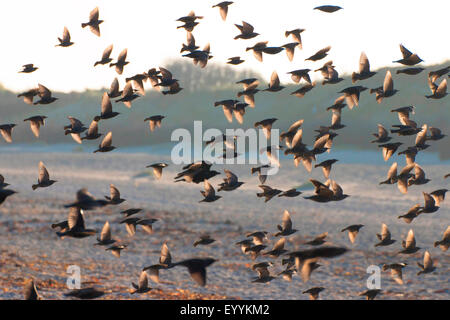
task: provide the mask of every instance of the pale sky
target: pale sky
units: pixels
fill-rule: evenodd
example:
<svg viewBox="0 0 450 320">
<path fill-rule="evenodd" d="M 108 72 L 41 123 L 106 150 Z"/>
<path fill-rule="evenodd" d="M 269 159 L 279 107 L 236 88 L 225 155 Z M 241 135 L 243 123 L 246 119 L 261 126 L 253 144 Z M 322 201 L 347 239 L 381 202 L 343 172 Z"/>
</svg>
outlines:
<svg viewBox="0 0 450 320">
<path fill-rule="evenodd" d="M 211 8 L 218 0 L 167 0 L 163 1 L 121 0 L 66 0 L 62 1 L 46 0 L 15 0 L 1 3 L 0 20 L 2 55 L 0 62 L 0 82 L 7 88 L 17 91 L 28 89 L 40 83 L 55 91 L 81 91 L 86 88 L 97 89 L 108 86 L 116 75 L 122 83 L 124 78 L 147 70 L 152 67 L 163 66 L 172 59 L 183 59 L 179 53 L 181 46 L 186 40 L 186 31 L 176 28 L 179 24 L 175 19 L 188 14 L 191 10 L 204 17 L 193 31 L 197 44 L 202 48 L 210 41 L 213 58 L 210 63 L 225 63 L 228 57 L 240 55 L 245 61 L 236 69 L 253 68 L 267 78 L 276 69 L 282 82 L 292 82 L 286 72 L 303 68 L 316 69 L 329 60 L 333 60 L 337 70 L 341 74 L 357 71 L 360 52 L 365 51 L 373 69 L 385 66 L 401 66 L 391 62 L 401 58 L 399 47 L 400 42 L 421 57 L 426 65 L 433 65 L 449 59 L 450 44 L 448 40 L 450 1 L 446 0 L 423 1 L 417 0 L 385 0 L 367 1 L 345 0 L 335 1 L 301 0 L 237 0 L 230 6 L 227 21 L 222 21 L 218 8 Z M 259 41 L 269 41 L 269 46 L 279 46 L 293 41 L 284 37 L 284 31 L 296 28 L 307 29 L 302 35 L 303 50 L 295 52 L 294 62 L 289 62 L 284 51 L 274 56 L 264 55 L 264 62 L 260 63 L 245 48 Z M 99 60 L 104 49 L 111 44 L 115 45 L 111 56 L 115 59 L 122 49 L 128 48 L 128 62 L 123 75 L 119 77 L 112 67 L 102 66 L 93 67 L 94 62 Z M 90 11 L 97 6 L 100 10 L 100 19 L 105 21 L 101 26 L 101 38 L 91 33 L 88 28 L 82 29 L 81 22 L 87 22 Z M 234 23 L 241 24 L 242 20 L 252 24 L 261 36 L 248 40 L 233 40 L 239 32 Z M 69 28 L 74 46 L 67 48 L 55 47 L 65 25 Z M 306 58 L 328 45 L 332 46 L 329 56 L 317 63 L 305 62 Z M 323 4 L 339 5 L 345 9 L 329 14 L 312 9 Z M 19 68 L 25 63 L 33 63 L 41 69 L 31 74 L 18 74 Z"/>
</svg>

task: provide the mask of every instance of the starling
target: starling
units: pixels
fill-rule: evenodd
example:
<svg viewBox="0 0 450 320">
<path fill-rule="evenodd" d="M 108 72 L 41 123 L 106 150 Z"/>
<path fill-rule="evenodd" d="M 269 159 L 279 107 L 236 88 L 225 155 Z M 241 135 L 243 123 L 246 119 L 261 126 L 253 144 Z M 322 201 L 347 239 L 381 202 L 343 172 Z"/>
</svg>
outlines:
<svg viewBox="0 0 450 320">
<path fill-rule="evenodd" d="M 259 34 L 254 32 L 254 27 L 248 23 L 243 21 L 242 22 L 242 26 L 237 24 L 234 25 L 240 30 L 241 34 L 237 35 L 234 39 L 250 39 L 255 37 L 259 35 Z"/>
<path fill-rule="evenodd" d="M 206 268 L 218 260 L 210 258 L 192 258 L 194 259 L 189 259 L 178 262 L 172 264 L 173 267 L 179 266 L 183 266 L 187 268 L 192 278 L 195 282 L 201 286 L 206 286 L 207 277 Z"/>
<path fill-rule="evenodd" d="M 407 49 L 401 44 L 400 45 L 400 49 L 403 56 L 403 58 L 399 60 L 392 62 L 400 63 L 404 65 L 411 66 L 419 63 L 423 61 L 418 55 L 414 53 L 414 54 Z"/>
<path fill-rule="evenodd" d="M 383 223 L 381 228 L 381 232 L 380 234 L 376 234 L 377 238 L 381 241 L 379 243 L 375 244 L 375 247 L 382 246 L 387 246 L 392 244 L 397 241 L 393 239 L 391 239 L 391 234 L 386 224 Z"/>
<path fill-rule="evenodd" d="M 119 55 L 117 59 L 117 62 L 113 63 L 109 63 L 111 64 L 108 66 L 112 67 L 115 66 L 116 73 L 117 72 L 120 76 L 123 72 L 123 70 L 124 66 L 128 64 L 130 62 L 126 61 L 127 53 L 127 49 L 123 49 Z"/>
<path fill-rule="evenodd" d="M 357 224 L 355 225 L 351 225 L 341 230 L 341 232 L 348 231 L 348 236 L 350 240 L 351 243 L 354 244 L 356 237 L 359 232 L 359 230 L 365 225 Z"/>
<path fill-rule="evenodd" d="M 111 44 L 104 50 L 102 55 L 101 60 L 97 61 L 94 63 L 94 67 L 95 67 L 99 64 L 104 65 L 109 63 L 113 60 L 110 57 L 111 53 L 113 49 L 113 45 Z"/>
<path fill-rule="evenodd" d="M 113 150 L 117 148 L 113 146 L 112 145 L 112 131 L 108 132 L 102 141 L 97 150 L 94 151 L 94 153 L 99 152 L 108 152 Z"/>
<path fill-rule="evenodd" d="M 43 104 L 49 104 L 57 100 L 59 98 L 53 97 L 52 98 L 52 94 L 50 90 L 44 86 L 40 84 L 38 84 L 38 94 L 40 98 L 41 99 L 33 103 L 34 105 Z"/>
<path fill-rule="evenodd" d="M 207 179 L 204 179 L 204 185 L 205 191 L 200 191 L 200 192 L 204 197 L 204 199 L 198 202 L 213 202 L 221 198 L 221 196 L 217 196 L 215 195 L 215 191 L 211 184 L 209 183 Z"/>
<path fill-rule="evenodd" d="M 282 220 L 282 224 L 281 225 L 277 225 L 277 229 L 280 231 L 273 235 L 276 237 L 279 236 L 287 236 L 292 234 L 298 231 L 297 229 L 293 229 L 292 227 L 292 223 L 289 212 L 286 209 L 283 214 Z"/>
<path fill-rule="evenodd" d="M 271 187 L 264 185 L 259 185 L 258 187 L 262 189 L 264 191 L 261 193 L 256 193 L 257 197 L 265 197 L 265 202 L 267 202 L 273 198 L 275 196 L 281 193 L 282 193 L 282 191 L 277 189 L 272 189 Z"/>
<path fill-rule="evenodd" d="M 98 298 L 104 295 L 106 293 L 105 292 L 92 287 L 88 287 L 90 288 L 76 289 L 64 294 L 64 296 L 69 297 L 74 297 L 79 299 L 86 300 Z"/>
<path fill-rule="evenodd" d="M 363 52 L 362 52 L 360 57 L 359 66 L 359 71 L 358 73 L 354 72 L 352 74 L 352 83 L 354 83 L 358 81 L 359 80 L 364 80 L 369 78 L 375 75 L 377 73 L 375 72 L 370 71 L 370 64 L 368 59 L 365 53 Z"/>
<path fill-rule="evenodd" d="M 382 266 L 382 270 L 384 271 L 391 270 L 391 276 L 394 281 L 400 285 L 404 285 L 402 273 L 402 269 L 408 265 L 405 263 L 394 263 L 392 264 L 385 264 Z"/>
<path fill-rule="evenodd" d="M 152 133 L 155 129 L 155 127 L 161 128 L 161 122 L 165 117 L 166 116 L 156 115 L 156 116 L 152 116 L 144 119 L 144 121 L 149 121 L 150 132 L 151 131 Z"/>
<path fill-rule="evenodd" d="M 420 204 L 417 204 L 410 208 L 406 214 L 398 216 L 399 220 L 401 217 L 406 223 L 410 224 L 413 220 L 419 216 L 421 208 Z"/>
<path fill-rule="evenodd" d="M 442 251 L 446 252 L 450 246 L 450 226 L 448 226 L 443 235 L 442 240 L 437 241 L 434 243 L 434 247 L 435 247 L 439 246 L 440 247 Z M 0 191 L 1 193 L 1 189 Z"/>
<path fill-rule="evenodd" d="M 108 221 L 106 221 L 102 229 L 100 236 L 100 238 L 97 238 L 97 243 L 94 245 L 99 245 L 103 246 L 104 245 L 108 245 L 112 244 L 116 242 L 116 240 L 112 239 L 111 234 L 111 230 L 110 225 Z"/>
<path fill-rule="evenodd" d="M 309 294 L 310 300 L 317 300 L 319 296 L 319 293 L 326 289 L 322 287 L 314 287 L 312 288 L 311 288 L 302 292 L 304 294 Z"/>
<path fill-rule="evenodd" d="M 157 180 L 158 180 L 162 177 L 162 173 L 163 169 L 164 168 L 168 166 L 168 164 L 164 163 L 157 163 L 153 164 L 146 167 L 149 168 L 151 167 L 153 169 L 153 173 Z"/>
<path fill-rule="evenodd" d="M 110 196 L 105 196 L 105 197 L 109 202 L 109 204 L 113 205 L 117 205 L 127 200 L 120 198 L 120 193 L 118 189 L 112 184 L 110 184 Z"/>
<path fill-rule="evenodd" d="M 343 9 L 343 8 L 338 6 L 332 5 L 324 5 L 316 7 L 315 6 L 314 10 L 319 10 L 323 12 L 330 13 L 336 12 L 337 11 Z"/>
<path fill-rule="evenodd" d="M 39 174 L 38 183 L 33 185 L 32 186 L 32 190 L 36 190 L 37 188 L 41 188 L 48 187 L 58 181 L 54 180 L 51 180 L 48 172 L 42 161 L 40 161 L 39 164 Z"/>
<path fill-rule="evenodd" d="M 134 284 L 136 283 L 132 282 L 132 285 L 134 289 L 135 290 L 130 291 L 131 294 L 140 293 L 145 293 L 150 291 L 152 289 L 148 287 L 148 280 L 147 275 L 145 271 L 142 271 L 139 278 L 138 284 Z"/>
<path fill-rule="evenodd" d="M 99 25 L 104 22 L 103 20 L 99 20 L 99 10 L 97 6 L 96 8 L 91 11 L 89 17 L 89 22 L 80 24 L 82 28 L 84 28 L 88 25 L 91 31 L 91 32 L 100 37 L 100 30 Z"/>
<path fill-rule="evenodd" d="M 417 273 L 417 275 L 419 275 L 433 272 L 436 268 L 433 263 L 433 261 L 429 252 L 425 250 L 423 264 L 417 263 L 417 264 L 422 270 Z"/>
<path fill-rule="evenodd" d="M 61 42 L 57 45 L 54 46 L 56 47 L 58 46 L 63 47 L 68 47 L 74 44 L 74 43 L 70 41 L 71 39 L 70 34 L 67 28 L 68 27 L 64 27 L 63 34 L 62 38 L 58 38 L 59 42 Z"/>
<path fill-rule="evenodd" d="M 219 7 L 220 14 L 223 21 L 226 21 L 226 19 L 228 11 L 228 6 L 234 3 L 231 1 L 224 1 L 212 6 L 212 8 Z"/>
<path fill-rule="evenodd" d="M 23 120 L 26 121 L 30 121 L 30 126 L 31 130 L 36 137 L 39 138 L 40 132 L 40 127 L 45 125 L 45 119 L 48 117 L 44 116 L 34 116 Z"/>
<path fill-rule="evenodd" d="M 299 49 L 302 49 L 302 44 L 301 33 L 305 31 L 305 29 L 301 29 L 299 28 L 297 29 L 292 30 L 288 31 L 285 31 L 285 37 L 287 37 L 291 36 L 294 41 L 295 42 L 296 42 Z"/>
<path fill-rule="evenodd" d="M 405 248 L 398 253 L 410 254 L 414 253 L 421 249 L 421 248 L 416 246 L 416 241 L 414 235 L 414 233 L 412 229 L 410 229 L 407 236 L 406 241 L 404 239 L 402 242 L 402 247 Z"/>
<path fill-rule="evenodd" d="M 91 236 L 97 233 L 97 231 L 92 229 L 86 229 L 85 225 L 84 216 L 82 209 L 75 207 L 70 207 L 67 223 L 67 227 L 68 226 L 67 230 L 62 231 L 56 233 L 60 238 L 64 237 L 83 238 Z"/>
<path fill-rule="evenodd" d="M 305 59 L 305 61 L 309 61 L 308 60 L 312 61 L 316 61 L 320 60 L 324 58 L 328 55 L 328 52 L 331 48 L 331 46 L 328 46 L 318 51 L 313 55 L 308 58 Z"/>
<path fill-rule="evenodd" d="M 201 235 L 198 240 L 196 240 L 193 244 L 194 248 L 195 247 L 199 245 L 208 245 L 216 241 L 215 239 L 211 238 L 211 236 L 207 234 L 205 235 Z"/>
<path fill-rule="evenodd" d="M 80 138 L 82 139 L 80 140 L 94 140 L 99 138 L 102 134 L 98 133 L 98 123 L 101 119 L 101 117 L 97 116 L 92 120 L 92 121 L 85 136 Z"/>
<path fill-rule="evenodd" d="M 31 73 L 37 70 L 38 68 L 39 67 L 35 67 L 34 64 L 25 64 L 24 66 L 23 64 L 23 68 L 20 72 L 19 70 L 19 73 Z"/>
</svg>

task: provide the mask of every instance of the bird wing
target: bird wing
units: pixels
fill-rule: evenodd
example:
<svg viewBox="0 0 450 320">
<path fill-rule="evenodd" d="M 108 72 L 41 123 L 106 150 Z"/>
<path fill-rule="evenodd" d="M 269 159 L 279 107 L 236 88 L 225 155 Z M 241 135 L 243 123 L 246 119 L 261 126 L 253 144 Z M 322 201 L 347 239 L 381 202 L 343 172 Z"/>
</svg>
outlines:
<svg viewBox="0 0 450 320">
<path fill-rule="evenodd" d="M 145 271 L 142 271 L 140 275 L 138 285 L 139 289 L 144 289 L 148 288 L 148 280 L 147 275 Z"/>
<path fill-rule="evenodd" d="M 388 70 L 385 77 L 383 85 L 383 92 L 389 92 L 393 90 L 394 86 L 392 76 L 390 71 Z"/>
<path fill-rule="evenodd" d="M 435 205 L 435 201 L 434 199 L 430 194 L 423 192 L 424 200 L 425 204 L 425 208 L 434 207 Z"/>
<path fill-rule="evenodd" d="M 447 91 L 447 81 L 445 78 L 439 85 L 436 90 L 435 93 L 435 95 L 445 95 Z"/>
<path fill-rule="evenodd" d="M 101 113 L 103 114 L 107 114 L 112 112 L 112 105 L 108 94 L 105 92 L 103 95 L 102 99 L 101 108 Z"/>
<path fill-rule="evenodd" d="M 412 52 L 411 52 L 405 47 L 401 44 L 400 45 L 400 49 L 404 59 L 406 59 L 412 55 Z"/>
<path fill-rule="evenodd" d="M 278 250 L 276 251 L 280 250 L 283 250 L 285 245 L 286 240 L 287 239 L 283 237 L 277 241 L 273 247 L 272 251 Z"/>
<path fill-rule="evenodd" d="M 120 53 L 118 57 L 117 62 L 121 62 L 121 63 L 125 62 L 127 55 L 127 48 L 123 49 Z"/>
<path fill-rule="evenodd" d="M 84 220 L 80 209 L 76 207 L 71 207 L 69 211 L 68 220 L 67 219 L 69 229 L 82 229 L 82 231 L 85 227 L 84 224 Z"/>
<path fill-rule="evenodd" d="M 425 178 L 425 173 L 423 169 L 417 164 L 416 163 L 414 168 L 415 174 L 415 179 L 420 180 Z"/>
<path fill-rule="evenodd" d="M 383 223 L 382 225 L 381 232 L 381 239 L 379 240 L 384 240 L 389 239 L 391 238 L 391 234 L 386 224 Z"/>
<path fill-rule="evenodd" d="M 43 99 L 50 98 L 51 96 L 51 91 L 46 87 L 40 84 L 38 84 L 38 95 Z"/>
<path fill-rule="evenodd" d="M 282 221 L 282 229 L 285 230 L 290 230 L 292 227 L 292 223 L 289 212 L 286 209 L 283 214 Z"/>
<path fill-rule="evenodd" d="M 42 161 L 40 162 L 39 163 L 39 180 L 38 178 L 39 183 L 45 182 L 49 180 L 49 174 L 45 166 Z"/>
<path fill-rule="evenodd" d="M 220 14 L 223 21 L 225 21 L 227 16 L 228 10 L 228 6 L 221 6 L 219 10 L 220 10 Z"/>
<path fill-rule="evenodd" d="M 111 200 L 113 200 L 120 199 L 120 193 L 118 189 L 112 184 L 110 184 L 110 196 Z"/>
<path fill-rule="evenodd" d="M 415 232 L 411 229 L 410 229 L 407 236 L 405 244 L 405 248 L 407 249 L 410 248 L 414 248 L 416 244 L 414 233 Z"/>
<path fill-rule="evenodd" d="M 162 80 L 167 81 L 172 79 L 172 73 L 168 70 L 162 67 L 159 67 L 161 73 L 162 79 Z"/>
<path fill-rule="evenodd" d="M 278 87 L 280 86 L 280 81 L 278 75 L 276 71 L 274 71 L 271 76 L 269 87 L 269 88 Z"/>
<path fill-rule="evenodd" d="M 241 32 L 244 34 L 249 34 L 253 32 L 254 31 L 254 27 L 248 23 L 244 21 L 242 21 L 242 27 Z"/>
<path fill-rule="evenodd" d="M 214 197 L 215 195 L 215 191 L 211 184 L 209 183 L 207 179 L 205 179 L 204 182 L 205 193 L 205 197 Z"/>
<path fill-rule="evenodd" d="M 91 123 L 88 130 L 88 135 L 96 135 L 98 132 L 98 121 L 97 121 L 94 119 Z"/>
<path fill-rule="evenodd" d="M 112 142 L 112 132 L 110 132 L 112 131 L 108 132 L 104 139 L 102 141 L 100 145 L 100 148 L 109 147 L 111 146 Z"/>
<path fill-rule="evenodd" d="M 165 264 L 167 265 L 171 264 L 172 258 L 168 247 L 166 243 L 163 243 L 162 247 L 161 248 L 161 253 L 160 260 L 159 260 L 161 264 Z"/>
<path fill-rule="evenodd" d="M 99 10 L 97 6 L 96 8 L 91 11 L 89 16 L 89 20 L 90 22 L 97 21 L 98 21 L 99 15 Z"/>
<path fill-rule="evenodd" d="M 113 49 L 113 45 L 112 44 L 108 46 L 103 52 L 102 56 L 102 60 L 105 60 L 109 58 Z"/>
<path fill-rule="evenodd" d="M 429 269 L 433 267 L 433 262 L 430 254 L 427 250 L 424 255 L 424 265 L 423 263 L 424 269 Z"/>
<path fill-rule="evenodd" d="M 370 71 L 370 66 L 369 61 L 365 53 L 366 52 L 362 52 L 360 57 L 359 66 L 359 72 L 360 74 L 365 73 L 369 73 Z"/>
<path fill-rule="evenodd" d="M 39 137 L 40 133 L 40 121 L 32 120 L 30 120 L 30 127 L 33 133 L 36 137 Z"/>
<path fill-rule="evenodd" d="M 427 123 L 422 126 L 422 130 L 418 133 L 417 133 L 415 141 L 415 145 L 418 146 L 419 146 L 423 145 L 426 141 L 428 129 Z"/>
<path fill-rule="evenodd" d="M 389 170 L 387 175 L 387 179 L 391 179 L 397 176 L 397 170 L 398 166 L 397 162 L 394 162 L 391 166 Z"/>
<path fill-rule="evenodd" d="M 69 42 L 70 40 L 70 34 L 68 29 L 66 28 L 68 27 L 64 27 L 63 35 L 62 38 L 63 42 Z"/>
<path fill-rule="evenodd" d="M 229 184 L 233 184 L 238 182 L 238 177 L 230 171 L 226 169 L 224 169 L 225 175 L 226 173 L 227 179 Z"/>
<path fill-rule="evenodd" d="M 108 221 L 106 221 L 103 227 L 101 232 L 100 239 L 102 241 L 111 240 L 111 230 L 110 225 Z"/>
</svg>

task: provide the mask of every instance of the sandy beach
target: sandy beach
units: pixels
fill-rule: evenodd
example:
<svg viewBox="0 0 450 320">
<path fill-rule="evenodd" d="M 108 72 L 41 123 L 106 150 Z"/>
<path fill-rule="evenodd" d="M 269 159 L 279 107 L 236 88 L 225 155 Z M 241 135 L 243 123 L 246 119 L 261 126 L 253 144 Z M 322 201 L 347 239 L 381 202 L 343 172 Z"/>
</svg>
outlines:
<svg viewBox="0 0 450 320">
<path fill-rule="evenodd" d="M 437 213 L 421 215 L 409 225 L 396 217 L 417 203 L 423 203 L 422 191 L 430 192 L 448 186 L 449 182 L 443 179 L 444 174 L 450 172 L 450 165 L 429 165 L 424 167 L 431 182 L 424 186 L 413 186 L 405 196 L 395 186 L 385 185 L 379 186 L 378 182 L 384 180 L 389 165 L 336 164 L 331 175 L 350 197 L 343 201 L 320 204 L 302 198 L 313 193 L 312 187 L 305 185 L 310 177 L 323 181 L 321 170 L 315 170 L 310 174 L 302 167 L 295 168 L 292 161 L 283 161 L 281 172 L 268 178 L 266 184 L 285 190 L 304 185 L 302 196 L 294 198 L 275 198 L 267 203 L 256 197 L 259 182 L 256 175 L 251 176 L 249 166 L 225 166 L 246 183 L 236 191 L 219 193 L 223 198 L 213 203 L 200 203 L 203 184 L 173 183 L 173 178 L 182 167 L 171 165 L 170 159 L 146 154 L 125 154 L 113 152 L 107 155 L 63 152 L 59 153 L 5 153 L 0 156 L 0 172 L 18 193 L 7 200 L 0 208 L 0 299 L 22 299 L 24 280 L 34 278 L 43 299 L 63 299 L 66 291 L 67 267 L 74 264 L 80 267 L 83 286 L 96 285 L 111 292 L 102 298 L 109 299 L 309 299 L 302 291 L 314 286 L 322 286 L 327 289 L 321 293 L 321 299 L 363 299 L 357 295 L 366 289 L 367 266 L 406 261 L 408 265 L 404 270 L 405 285 L 399 285 L 392 280 L 389 272 L 382 272 L 380 299 L 448 299 L 450 290 L 448 280 L 450 256 L 433 246 L 447 227 L 450 204 L 447 199 Z M 256 275 L 250 268 L 251 264 L 272 259 L 259 256 L 254 262 L 234 244 L 244 238 L 247 231 L 265 230 L 273 235 L 285 209 L 291 213 L 294 228 L 300 230 L 287 238 L 286 249 L 290 251 L 308 247 L 303 242 L 327 231 L 329 244 L 344 246 L 352 251 L 336 259 L 320 261 L 321 266 L 305 284 L 297 274 L 290 283 L 279 277 L 265 284 L 251 282 Z M 94 246 L 96 236 L 83 239 L 58 238 L 50 224 L 67 219 L 68 210 L 62 206 L 74 200 L 76 191 L 85 187 L 98 199 L 108 194 L 110 182 L 120 190 L 124 203 L 85 213 L 86 226 L 100 231 L 106 220 L 111 224 L 113 237 L 129 244 L 118 259 L 101 247 Z M 166 240 L 174 261 L 195 257 L 212 257 L 220 260 L 208 268 L 207 287 L 201 288 L 190 278 L 186 269 L 180 267 L 160 272 L 161 283 L 150 282 L 151 292 L 141 295 L 130 295 L 131 282 L 137 282 L 142 267 L 158 263 L 160 246 Z M 138 228 L 135 237 L 129 237 L 121 220 L 120 211 L 132 207 L 145 209 L 139 216 L 160 219 L 153 225 L 154 233 L 150 235 Z M 31 186 L 37 179 L 39 161 L 43 161 L 56 183 L 51 187 L 32 191 Z M 415 232 L 417 245 L 423 249 L 412 255 L 396 255 L 410 228 Z M 374 248 L 382 222 L 387 224 L 396 242 L 388 247 Z M 437 265 L 436 271 L 431 274 L 416 276 L 426 248 Z M 145 165 L 163 161 L 169 163 L 161 180 L 156 181 Z M 364 224 L 355 243 L 351 244 L 346 234 L 340 230 L 351 224 Z M 193 248 L 192 243 L 204 232 L 209 232 L 217 241 L 211 245 Z M 270 270 L 275 274 L 283 271 L 278 258 Z M 223 174 L 210 180 L 214 186 L 221 182 Z M 223 166 L 214 165 L 213 169 L 223 172 Z M 268 248 L 277 240 L 271 235 Z"/>
</svg>

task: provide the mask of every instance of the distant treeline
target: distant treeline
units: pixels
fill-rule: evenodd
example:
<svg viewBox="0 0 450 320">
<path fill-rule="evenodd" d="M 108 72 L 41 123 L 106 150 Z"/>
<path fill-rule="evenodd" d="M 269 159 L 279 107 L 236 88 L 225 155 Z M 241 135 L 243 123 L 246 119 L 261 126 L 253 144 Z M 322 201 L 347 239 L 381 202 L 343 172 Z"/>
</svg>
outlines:
<svg viewBox="0 0 450 320">
<path fill-rule="evenodd" d="M 184 89 L 176 95 L 166 96 L 151 88 L 149 83 L 144 84 L 147 89 L 146 95 L 135 100 L 131 109 L 126 108 L 122 103 L 113 103 L 113 108 L 122 114 L 113 119 L 101 121 L 99 127 L 101 134 L 113 130 L 113 140 L 115 147 L 126 146 L 152 145 L 170 142 L 171 132 L 177 128 L 192 129 L 194 120 L 203 120 L 203 130 L 210 128 L 251 128 L 256 121 L 274 117 L 279 119 L 273 126 L 285 131 L 295 120 L 304 119 L 304 143 L 312 144 L 316 129 L 321 125 L 331 125 L 331 112 L 325 111 L 340 94 L 336 92 L 353 85 L 349 76 L 344 76 L 344 81 L 334 85 L 323 85 L 318 80 L 316 87 L 302 99 L 289 94 L 298 89 L 301 85 L 287 84 L 285 89 L 277 93 L 261 92 L 256 94 L 256 108 L 246 108 L 243 126 L 236 122 L 229 124 L 224 116 L 221 107 L 214 107 L 214 102 L 226 99 L 237 99 L 236 93 L 243 88 L 235 82 L 248 77 L 262 78 L 256 73 L 249 70 L 237 72 L 230 66 L 224 66 L 211 63 L 203 70 L 188 62 L 182 61 L 166 65 Z M 374 96 L 365 91 L 361 94 L 360 105 L 352 110 L 343 109 L 342 122 L 346 127 L 338 131 L 339 135 L 334 141 L 334 148 L 377 150 L 377 146 L 369 143 L 380 122 L 388 128 L 399 122 L 396 114 L 389 112 L 394 107 L 410 105 L 416 106 L 416 114 L 411 117 L 420 125 L 425 124 L 442 129 L 444 133 L 450 134 L 450 97 L 434 100 L 425 98 L 430 92 L 427 81 L 428 72 L 445 67 L 450 63 L 449 61 L 442 64 L 429 67 L 418 75 L 412 76 L 396 73 L 400 68 L 389 68 L 393 75 L 395 88 L 400 91 L 391 98 L 384 99 L 381 104 L 377 104 Z M 12 92 L 1 86 L 0 91 L 0 124 L 13 123 L 18 124 L 13 133 L 13 142 L 18 143 L 73 143 L 75 147 L 79 146 L 69 136 L 64 136 L 63 126 L 69 123 L 67 116 L 77 117 L 88 127 L 95 114 L 100 114 L 100 106 L 103 90 L 89 90 L 82 93 L 53 93 L 59 100 L 47 106 L 30 106 L 17 97 L 18 92 Z M 41 129 L 41 136 L 39 140 L 34 137 L 24 119 L 36 115 L 44 115 L 48 117 L 45 127 Z M 439 153 L 442 159 L 450 159 L 450 139 L 446 138 L 432 144 L 428 150 Z M 356 83 L 369 88 L 381 87 L 387 68 L 377 70 L 376 75 L 370 79 Z M 151 133 L 143 118 L 158 114 L 166 116 L 162 123 L 162 127 Z M 414 137 L 400 138 L 395 136 L 393 140 L 403 142 L 408 146 L 414 144 Z M 262 80 L 259 89 L 267 88 L 267 83 Z M 91 146 L 99 141 L 86 143 Z M 0 138 L 0 144 L 7 144 Z"/>
</svg>

